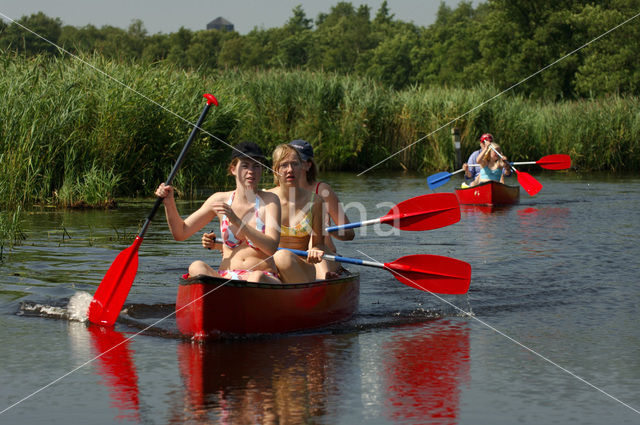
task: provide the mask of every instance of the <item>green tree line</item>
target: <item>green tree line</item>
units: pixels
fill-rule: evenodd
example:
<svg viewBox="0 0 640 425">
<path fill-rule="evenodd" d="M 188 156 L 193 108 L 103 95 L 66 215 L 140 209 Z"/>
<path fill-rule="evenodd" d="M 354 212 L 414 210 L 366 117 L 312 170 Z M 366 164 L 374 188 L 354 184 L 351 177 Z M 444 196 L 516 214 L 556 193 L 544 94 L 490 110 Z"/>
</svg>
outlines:
<svg viewBox="0 0 640 425">
<path fill-rule="evenodd" d="M 328 11 L 310 20 L 301 6 L 294 7 L 290 18 L 281 28 L 255 28 L 244 36 L 232 31 L 205 30 L 193 31 L 183 28 L 174 33 L 149 35 L 140 19 L 133 21 L 127 30 L 107 25 L 100 28 L 90 25 L 79 27 L 64 25 L 59 18 L 52 18 L 40 13 L 23 17 L 16 23 L 0 23 L 0 48 L 29 56 L 64 54 L 55 47 L 22 27 L 27 28 L 68 51 L 80 55 L 98 54 L 109 59 L 125 61 L 135 60 L 150 64 L 162 62 L 185 69 L 207 72 L 230 69 L 245 70 L 268 69 L 324 71 L 370 78 L 390 88 L 401 89 L 417 85 L 439 87 L 473 88 L 479 84 L 489 84 L 500 90 L 507 89 L 637 14 L 640 9 L 640 0 L 489 0 L 474 7 L 470 1 L 462 1 L 454 9 L 441 2 L 435 23 L 425 27 L 395 19 L 385 1 L 375 13 L 366 5 L 355 6 L 349 2 L 338 2 Z M 632 20 L 518 86 L 518 93 L 531 98 L 550 100 L 602 97 L 609 95 L 640 95 L 640 42 L 640 26 L 637 20 Z"/>
</svg>

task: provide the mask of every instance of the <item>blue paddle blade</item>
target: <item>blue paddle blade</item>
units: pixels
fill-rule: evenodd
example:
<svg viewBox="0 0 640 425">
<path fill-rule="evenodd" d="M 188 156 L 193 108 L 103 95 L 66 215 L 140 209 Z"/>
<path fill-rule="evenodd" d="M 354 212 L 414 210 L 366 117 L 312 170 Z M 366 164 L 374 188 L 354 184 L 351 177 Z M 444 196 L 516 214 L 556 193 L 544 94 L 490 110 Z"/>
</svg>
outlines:
<svg viewBox="0 0 640 425">
<path fill-rule="evenodd" d="M 434 189 L 443 185 L 448 182 L 452 174 L 448 172 L 439 172 L 428 177 L 427 179 L 427 183 L 430 189 Z"/>
</svg>

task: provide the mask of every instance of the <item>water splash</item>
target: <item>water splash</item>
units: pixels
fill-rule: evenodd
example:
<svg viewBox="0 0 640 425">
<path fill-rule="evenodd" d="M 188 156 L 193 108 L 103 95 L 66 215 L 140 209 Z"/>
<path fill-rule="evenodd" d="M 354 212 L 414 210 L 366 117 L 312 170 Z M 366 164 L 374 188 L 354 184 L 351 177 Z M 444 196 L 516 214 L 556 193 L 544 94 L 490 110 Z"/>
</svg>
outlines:
<svg viewBox="0 0 640 425">
<path fill-rule="evenodd" d="M 92 300 L 93 296 L 87 292 L 79 291 L 74 294 L 70 299 L 67 307 L 67 311 L 69 320 L 83 322 L 87 321 L 87 314 L 89 306 Z"/>
</svg>

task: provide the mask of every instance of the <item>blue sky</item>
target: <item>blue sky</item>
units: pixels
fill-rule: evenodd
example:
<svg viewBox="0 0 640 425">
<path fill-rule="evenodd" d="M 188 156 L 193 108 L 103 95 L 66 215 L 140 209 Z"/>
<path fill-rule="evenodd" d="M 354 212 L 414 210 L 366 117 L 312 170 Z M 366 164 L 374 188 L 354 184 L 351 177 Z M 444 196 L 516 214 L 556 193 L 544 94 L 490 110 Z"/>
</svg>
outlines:
<svg viewBox="0 0 640 425">
<path fill-rule="evenodd" d="M 245 34 L 255 27 L 269 28 L 282 26 L 292 15 L 291 11 L 296 5 L 301 5 L 309 18 L 315 19 L 319 12 L 328 12 L 339 0 L 108 0 L 1 0 L 0 5 L 0 13 L 14 19 L 40 11 L 51 17 L 59 17 L 64 24 L 76 26 L 92 24 L 98 27 L 109 25 L 125 28 L 135 19 L 141 19 L 150 34 L 161 32 L 168 33 L 177 31 L 181 26 L 193 30 L 205 29 L 207 23 L 219 16 L 223 17 L 232 22 L 239 33 Z M 388 0 L 389 7 L 396 19 L 414 23 L 421 26 L 426 26 L 433 23 L 441 0 Z M 384 0 L 356 0 L 351 2 L 355 7 L 365 3 L 372 8 L 372 18 Z M 447 0 L 444 2 L 453 8 L 458 4 L 460 0 Z M 476 5 L 480 2 L 476 0 L 472 3 Z"/>
</svg>

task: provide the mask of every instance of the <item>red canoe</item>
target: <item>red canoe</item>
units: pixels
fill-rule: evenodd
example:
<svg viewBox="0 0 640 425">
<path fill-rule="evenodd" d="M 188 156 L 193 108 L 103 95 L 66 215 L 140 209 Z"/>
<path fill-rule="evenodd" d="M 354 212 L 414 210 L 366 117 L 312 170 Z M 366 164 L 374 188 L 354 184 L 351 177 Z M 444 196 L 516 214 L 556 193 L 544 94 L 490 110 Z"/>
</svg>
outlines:
<svg viewBox="0 0 640 425">
<path fill-rule="evenodd" d="M 510 186 L 494 181 L 490 181 L 468 188 L 458 188 L 454 190 L 460 204 L 491 205 L 509 205 L 519 203 L 519 186 Z"/>
<path fill-rule="evenodd" d="M 224 334 L 271 334 L 295 331 L 321 327 L 350 318 L 357 309 L 359 301 L 359 273 L 333 279 L 297 284 L 265 284 L 203 276 L 180 279 L 176 303 L 176 319 L 178 328 L 181 333 L 194 339 L 216 338 Z"/>
</svg>

